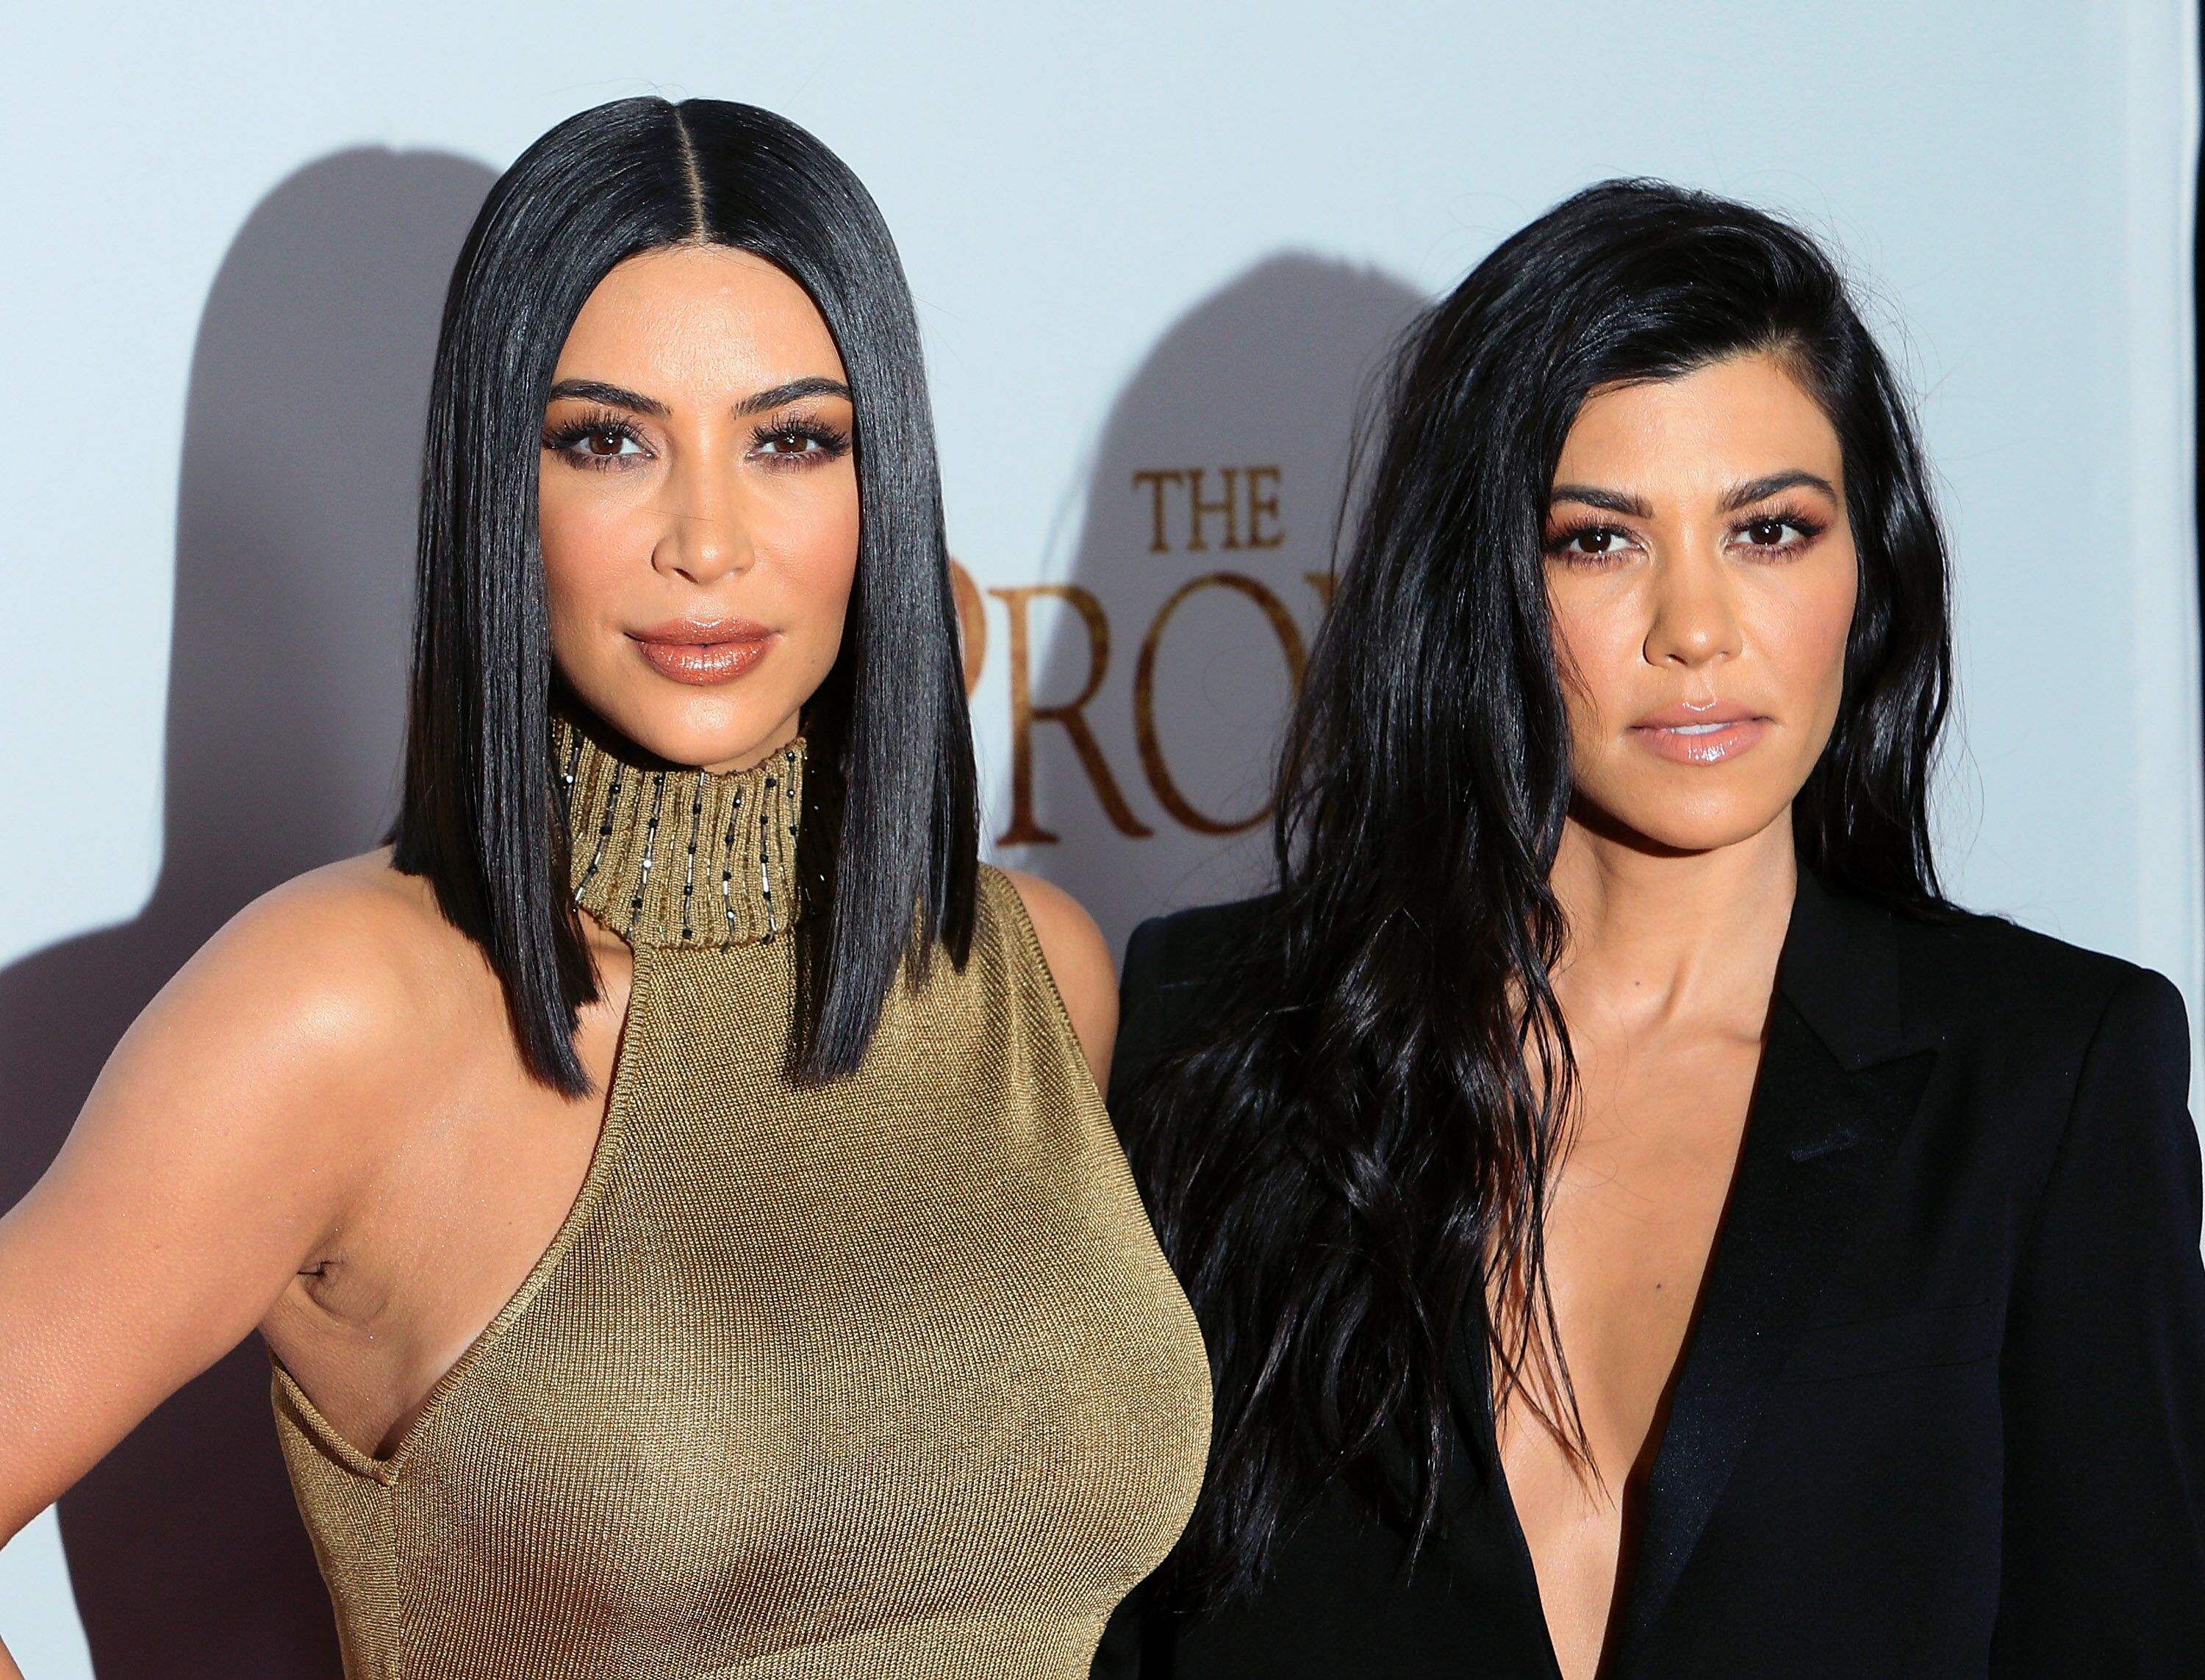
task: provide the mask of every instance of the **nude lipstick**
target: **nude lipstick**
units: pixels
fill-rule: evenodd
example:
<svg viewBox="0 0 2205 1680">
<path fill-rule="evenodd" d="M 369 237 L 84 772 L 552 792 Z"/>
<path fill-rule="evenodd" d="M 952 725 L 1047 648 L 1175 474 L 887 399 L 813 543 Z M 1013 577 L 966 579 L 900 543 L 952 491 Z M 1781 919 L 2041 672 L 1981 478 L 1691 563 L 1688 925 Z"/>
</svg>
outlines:
<svg viewBox="0 0 2205 1680">
<path fill-rule="evenodd" d="M 628 633 L 652 669 L 673 680 L 702 687 L 734 681 L 756 667 L 776 638 L 776 633 L 763 626 L 740 620 L 675 620 Z"/>
<path fill-rule="evenodd" d="M 1679 703 L 1643 717 L 1630 727 L 1631 736 L 1655 755 L 1679 763 L 1713 764 L 1735 757 L 1758 742 L 1771 726 L 1768 717 L 1737 703 L 1719 701 L 1697 708 Z"/>
</svg>

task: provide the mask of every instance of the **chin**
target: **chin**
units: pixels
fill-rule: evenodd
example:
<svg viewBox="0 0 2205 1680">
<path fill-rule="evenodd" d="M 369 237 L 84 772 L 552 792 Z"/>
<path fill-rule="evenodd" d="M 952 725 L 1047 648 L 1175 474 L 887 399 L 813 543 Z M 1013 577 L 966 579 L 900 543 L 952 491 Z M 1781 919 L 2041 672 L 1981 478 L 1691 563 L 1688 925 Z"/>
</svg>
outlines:
<svg viewBox="0 0 2205 1680">
<path fill-rule="evenodd" d="M 730 696 L 625 692 L 602 703 L 583 696 L 608 723 L 643 751 L 671 763 L 693 767 L 721 766 L 761 758 L 777 744 L 775 736 L 788 709 L 758 703 L 748 696 L 738 702 Z"/>
<path fill-rule="evenodd" d="M 721 729 L 674 727 L 656 731 L 647 738 L 639 737 L 637 743 L 660 757 L 686 766 L 725 769 L 732 765 L 746 765 L 765 757 L 779 743 L 770 725 L 748 728 Z"/>
<path fill-rule="evenodd" d="M 1699 854 L 1716 852 L 1755 838 L 1766 828 L 1767 823 L 1709 823 L 1665 824 L 1659 832 L 1639 831 L 1641 837 L 1655 850 L 1678 854 Z"/>
<path fill-rule="evenodd" d="M 1588 826 L 1607 829 L 1616 838 L 1631 840 L 1650 850 L 1682 854 L 1711 852 L 1754 839 L 1786 816 L 1789 800 L 1714 798 L 1691 800 L 1651 799 L 1621 801 L 1598 808 L 1597 818 Z"/>
</svg>

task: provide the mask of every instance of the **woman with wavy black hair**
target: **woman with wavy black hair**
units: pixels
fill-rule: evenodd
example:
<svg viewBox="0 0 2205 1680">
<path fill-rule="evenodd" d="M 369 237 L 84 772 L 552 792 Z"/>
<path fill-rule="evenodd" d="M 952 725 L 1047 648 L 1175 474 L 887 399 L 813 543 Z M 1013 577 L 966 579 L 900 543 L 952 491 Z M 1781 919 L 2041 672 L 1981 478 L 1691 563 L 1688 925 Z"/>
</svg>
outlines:
<svg viewBox="0 0 2205 1680">
<path fill-rule="evenodd" d="M 1830 262 L 1795 228 L 1738 205 L 1652 183 L 1614 182 L 1579 194 L 1503 243 L 1407 340 L 1281 769 L 1275 895 L 1144 924 L 1129 947 L 1113 1112 L 1210 1348 L 1217 1410 L 1206 1487 L 1186 1540 L 1113 1628 L 1097 1671 L 1205 1677 L 2192 1675 L 2205 1671 L 2205 1281 L 2183 1005 L 2162 977 L 1951 906 L 1934 870 L 1928 800 L 1950 673 L 1946 552 L 1906 401 Z"/>
<path fill-rule="evenodd" d="M 918 330 L 894 246 L 865 188 L 809 134 L 752 107 L 643 98 L 585 111 L 539 140 L 492 189 L 455 272 L 434 374 L 421 523 L 415 666 L 403 794 L 392 848 L 315 871 L 246 910 L 164 990 L 116 1051 L 53 1169 L 0 1226 L 0 1538 L 20 1529 L 163 1398 L 259 1326 L 273 1355 L 277 1429 L 336 1609 L 348 1674 L 391 1680 L 662 1676 L 1068 1677 L 1084 1673 L 1108 1613 L 1175 1541 L 1199 1484 L 1208 1379 L 1193 1320 L 1156 1245 L 1098 1094 L 1114 1020 L 1108 952 L 1068 898 L 978 864 L 972 761 Z"/>
</svg>

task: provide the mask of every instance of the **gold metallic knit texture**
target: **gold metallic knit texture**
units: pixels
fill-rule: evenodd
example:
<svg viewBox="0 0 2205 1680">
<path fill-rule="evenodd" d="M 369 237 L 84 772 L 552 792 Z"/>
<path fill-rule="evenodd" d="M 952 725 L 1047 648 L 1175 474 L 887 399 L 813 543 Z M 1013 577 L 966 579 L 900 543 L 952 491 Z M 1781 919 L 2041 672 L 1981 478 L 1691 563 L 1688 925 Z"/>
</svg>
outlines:
<svg viewBox="0 0 2205 1680">
<path fill-rule="evenodd" d="M 798 1087 L 782 1072 L 794 976 L 787 926 L 802 750 L 734 776 L 637 769 L 564 733 L 580 900 L 636 947 L 634 988 L 602 1136 L 578 1200 L 547 1253 L 387 1457 L 368 1458 L 341 1439 L 280 1368 L 275 1407 L 294 1485 L 336 1605 L 350 1680 L 514 1680 L 721 1676 L 888 1680 L 1070 1680 L 1084 1676 L 1108 1612 L 1174 1544 L 1192 1506 L 1207 1449 L 1210 1391 L 1195 1320 L 1163 1260 L 1013 886 L 984 869 L 972 959 L 894 990 L 863 1067 L 828 1088 Z"/>
</svg>

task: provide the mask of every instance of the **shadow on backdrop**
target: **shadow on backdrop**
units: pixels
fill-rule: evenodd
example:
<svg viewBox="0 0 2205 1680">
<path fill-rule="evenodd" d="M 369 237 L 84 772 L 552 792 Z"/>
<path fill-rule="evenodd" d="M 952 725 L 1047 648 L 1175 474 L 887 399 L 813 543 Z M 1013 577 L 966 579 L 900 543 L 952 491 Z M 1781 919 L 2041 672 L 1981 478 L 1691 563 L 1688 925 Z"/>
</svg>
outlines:
<svg viewBox="0 0 2205 1680">
<path fill-rule="evenodd" d="M 1267 258 L 1192 308 L 1155 345 L 1112 406 L 1092 468 L 1069 582 L 1091 593 L 1108 620 L 1108 670 L 1084 710 L 1103 770 L 1083 763 L 1070 731 L 1038 715 L 1080 695 L 1097 670 L 1092 629 L 1076 611 L 1057 608 L 1033 677 L 1033 807 L 1041 826 L 1061 837 L 1009 858 L 1062 885 L 1087 905 L 1117 951 L 1138 920 L 1168 909 L 1260 891 L 1269 877 L 1269 825 L 1245 819 L 1264 810 L 1281 727 L 1293 692 L 1284 638 L 1262 602 L 1238 587 L 1198 581 L 1230 572 L 1268 590 L 1305 646 L 1321 620 L 1323 596 L 1308 576 L 1329 572 L 1333 529 L 1357 411 L 1387 353 L 1426 300 L 1408 282 L 1382 271 L 1316 255 L 1288 252 Z M 1145 733 L 1136 730 L 1136 680 L 1145 644 L 1151 651 Z M 1152 833 L 1135 837 L 1108 814 L 1102 781 L 1113 783 L 1125 815 Z M 1192 829 L 1170 809 L 1169 793 L 1186 808 L 1234 834 Z M 1158 613 L 1192 585 L 1160 630 Z M 1198 487 L 1209 509 L 1198 514 L 1191 503 Z M 1138 482 L 1136 473 L 1182 474 Z"/>
<path fill-rule="evenodd" d="M 417 475 L 437 321 L 451 264 L 493 175 L 458 156 L 358 149 L 317 162 L 288 178 L 259 205 L 227 253 L 203 313 L 190 375 L 180 479 L 161 870 L 149 902 L 134 922 L 47 947 L 0 973 L 0 1083 L 13 1111 L 0 1137 L 0 1207 L 13 1205 L 51 1159 L 113 1044 L 158 988 L 236 909 L 288 876 L 375 845 L 392 811 L 401 740 Z M 99 1680 L 324 1680 L 340 1672 L 330 1611 L 281 1465 L 270 1409 L 267 1359 L 255 1338 L 170 1398 L 62 1501 L 62 1533 Z M 99 767 L 86 766 L 82 796 L 98 821 Z"/>
</svg>

